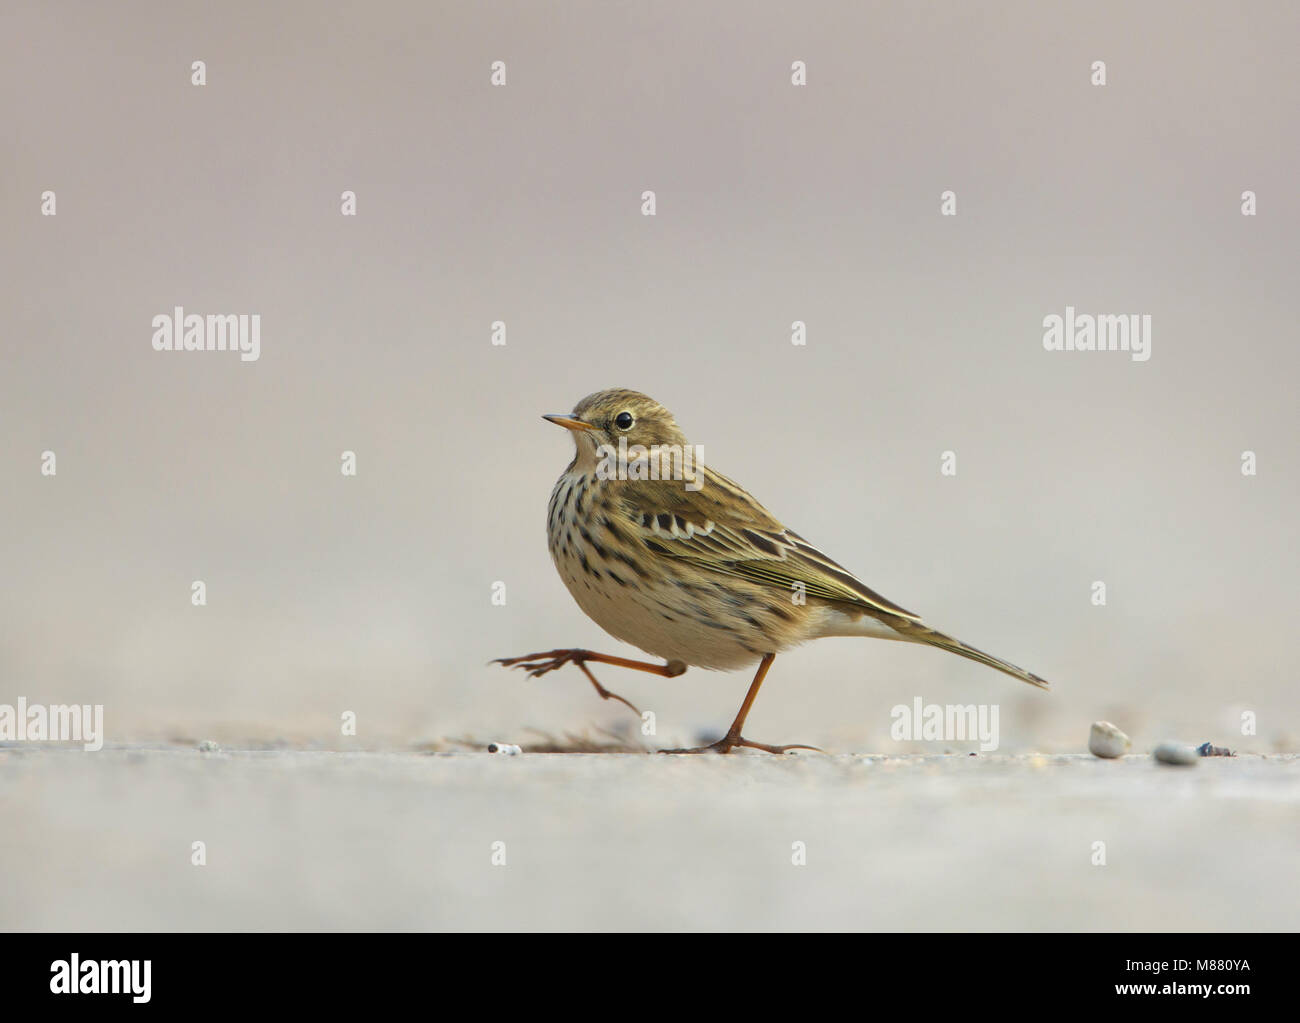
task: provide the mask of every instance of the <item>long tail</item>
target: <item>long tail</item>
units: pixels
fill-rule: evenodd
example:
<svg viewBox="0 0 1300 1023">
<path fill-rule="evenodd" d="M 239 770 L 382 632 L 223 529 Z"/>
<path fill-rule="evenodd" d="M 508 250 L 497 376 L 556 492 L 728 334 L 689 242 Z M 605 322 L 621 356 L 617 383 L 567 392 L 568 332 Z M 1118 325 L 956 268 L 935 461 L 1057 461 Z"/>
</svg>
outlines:
<svg viewBox="0 0 1300 1023">
<path fill-rule="evenodd" d="M 890 619 L 888 624 L 909 641 L 931 645 L 993 668 L 1040 688 L 1047 689 L 1051 686 L 1047 681 L 1015 665 L 979 650 L 919 622 L 902 619 Z"/>
</svg>

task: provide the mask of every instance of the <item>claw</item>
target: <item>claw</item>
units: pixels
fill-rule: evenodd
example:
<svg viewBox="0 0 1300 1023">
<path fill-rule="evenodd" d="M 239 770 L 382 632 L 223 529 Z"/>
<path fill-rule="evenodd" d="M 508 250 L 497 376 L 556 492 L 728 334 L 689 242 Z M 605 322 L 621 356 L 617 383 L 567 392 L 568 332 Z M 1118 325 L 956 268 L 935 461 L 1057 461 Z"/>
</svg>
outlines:
<svg viewBox="0 0 1300 1023">
<path fill-rule="evenodd" d="M 547 652 L 525 655 L 518 657 L 496 659 L 488 663 L 499 663 L 506 667 L 520 667 L 531 677 L 538 677 L 563 666 L 568 663 L 581 663 L 580 651 L 572 650 L 555 650 Z"/>
<path fill-rule="evenodd" d="M 575 664 L 586 676 L 603 700 L 613 699 L 622 703 L 640 717 L 641 713 L 637 707 L 626 699 L 605 688 L 594 676 L 585 663 L 590 652 L 579 649 L 555 650 L 516 657 L 495 659 L 488 663 L 498 663 L 508 668 L 515 667 L 523 669 L 530 678 L 537 678 L 568 664 Z"/>
</svg>

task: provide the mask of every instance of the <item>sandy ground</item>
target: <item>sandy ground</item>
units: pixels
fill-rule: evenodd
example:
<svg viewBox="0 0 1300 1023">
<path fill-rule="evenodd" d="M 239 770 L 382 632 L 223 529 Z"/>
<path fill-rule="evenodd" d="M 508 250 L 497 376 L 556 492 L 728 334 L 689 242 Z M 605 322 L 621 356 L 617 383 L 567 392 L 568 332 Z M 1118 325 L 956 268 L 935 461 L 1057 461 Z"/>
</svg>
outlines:
<svg viewBox="0 0 1300 1023">
<path fill-rule="evenodd" d="M 7 929 L 997 929 L 1291 929 L 1300 917 L 1294 858 L 1300 843 L 1300 757 L 1248 755 L 1171 768 L 1137 755 L 1107 763 L 1086 755 L 693 757 L 460 753 L 195 750 L 175 747 L 108 748 L 96 754 L 31 745 L 0 750 L 0 925 Z M 191 864 L 194 842 L 205 842 L 206 866 Z M 1105 843 L 1105 865 L 1092 864 L 1097 842 Z"/>
</svg>

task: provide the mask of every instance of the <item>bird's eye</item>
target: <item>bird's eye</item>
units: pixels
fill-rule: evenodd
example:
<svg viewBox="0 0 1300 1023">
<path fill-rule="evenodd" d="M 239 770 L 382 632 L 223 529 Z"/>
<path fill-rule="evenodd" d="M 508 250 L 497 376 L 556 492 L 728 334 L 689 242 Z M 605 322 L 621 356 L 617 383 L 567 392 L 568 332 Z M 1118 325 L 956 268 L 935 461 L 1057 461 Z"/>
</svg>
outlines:
<svg viewBox="0 0 1300 1023">
<path fill-rule="evenodd" d="M 634 425 L 634 417 L 629 411 L 623 411 L 615 418 L 614 422 L 618 429 L 625 431 L 629 430 Z"/>
</svg>

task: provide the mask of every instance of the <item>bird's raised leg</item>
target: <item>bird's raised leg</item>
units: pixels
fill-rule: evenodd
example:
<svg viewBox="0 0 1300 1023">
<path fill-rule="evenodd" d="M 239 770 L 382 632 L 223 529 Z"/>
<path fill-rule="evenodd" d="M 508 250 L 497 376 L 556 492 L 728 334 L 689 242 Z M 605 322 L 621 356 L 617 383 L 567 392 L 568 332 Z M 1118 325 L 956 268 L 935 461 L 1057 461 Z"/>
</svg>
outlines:
<svg viewBox="0 0 1300 1023">
<path fill-rule="evenodd" d="M 765 655 L 759 665 L 740 710 L 725 736 L 716 742 L 707 746 L 692 748 L 663 750 L 659 752 L 670 754 L 728 753 L 738 747 L 754 748 L 777 754 L 793 749 L 805 749 L 821 752 L 825 752 L 816 747 L 800 744 L 776 746 L 755 742 L 743 738 L 740 731 L 755 700 L 759 689 L 775 657 L 774 652 Z"/>
<path fill-rule="evenodd" d="M 535 678 L 571 663 L 579 667 L 595 688 L 603 700 L 614 699 L 626 705 L 640 717 L 641 712 L 626 699 L 604 688 L 585 664 L 589 661 L 602 663 L 644 671 L 664 677 L 677 677 L 686 671 L 687 666 L 682 661 L 669 661 L 665 666 L 602 654 L 588 650 L 575 648 L 554 650 L 511 658 L 496 659 L 489 663 L 499 663 L 506 667 L 518 667 L 526 671 L 529 677 Z"/>
</svg>

